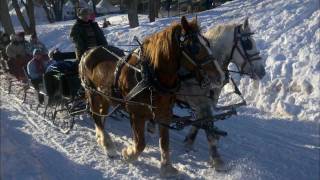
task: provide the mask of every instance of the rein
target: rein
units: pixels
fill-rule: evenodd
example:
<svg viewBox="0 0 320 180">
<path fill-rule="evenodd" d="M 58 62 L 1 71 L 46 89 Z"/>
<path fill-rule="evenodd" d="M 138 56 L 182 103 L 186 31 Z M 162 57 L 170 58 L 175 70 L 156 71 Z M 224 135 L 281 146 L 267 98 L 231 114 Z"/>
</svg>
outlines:
<svg viewBox="0 0 320 180">
<path fill-rule="evenodd" d="M 199 81 L 199 84 L 202 89 L 207 88 L 212 83 L 208 76 L 208 75 L 203 68 L 205 66 L 212 63 L 212 65 L 216 67 L 220 76 L 221 77 L 220 82 L 217 86 L 222 86 L 224 79 L 223 80 L 224 74 L 220 65 L 216 59 L 212 57 L 211 52 L 210 45 L 209 41 L 200 34 L 198 33 L 192 33 L 194 34 L 183 35 L 179 37 L 175 37 L 180 44 L 180 48 L 182 49 L 182 54 L 186 59 L 187 61 L 193 65 L 198 72 L 202 79 L 203 80 L 196 80 Z M 187 38 L 194 38 L 196 35 L 200 42 L 200 43 L 205 44 L 209 47 L 206 49 L 210 52 L 208 56 L 204 59 L 204 61 L 197 63 L 199 62 L 194 61 L 194 56 L 187 53 L 186 49 L 188 49 L 184 43 Z M 189 75 L 183 76 L 183 80 L 192 79 L 193 77 Z M 192 45 L 191 49 L 198 49 L 198 47 Z M 188 73 L 192 75 L 195 73 Z"/>
<path fill-rule="evenodd" d="M 113 52 L 104 47 L 102 48 L 104 49 L 116 58 L 119 59 L 117 60 L 123 63 L 130 68 L 135 69 L 133 70 L 137 71 L 141 73 L 141 70 L 130 64 L 126 61 L 125 62 L 124 58 L 122 58 Z"/>
<path fill-rule="evenodd" d="M 112 99 L 110 100 L 116 101 L 122 103 L 127 103 L 133 105 L 145 106 L 149 108 L 157 108 L 153 106 L 152 106 L 149 104 L 135 101 L 125 100 L 121 98 L 119 98 L 109 95 L 106 94 L 87 85 L 85 85 L 85 89 L 89 90 L 90 91 L 98 94 L 107 99 Z"/>
</svg>

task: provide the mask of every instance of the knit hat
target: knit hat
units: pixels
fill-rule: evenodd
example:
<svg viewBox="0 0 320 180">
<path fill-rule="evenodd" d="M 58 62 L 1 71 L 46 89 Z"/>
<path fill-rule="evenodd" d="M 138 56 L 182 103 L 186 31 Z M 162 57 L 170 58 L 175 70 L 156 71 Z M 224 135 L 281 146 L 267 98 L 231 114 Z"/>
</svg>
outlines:
<svg viewBox="0 0 320 180">
<path fill-rule="evenodd" d="M 86 17 L 84 16 L 90 15 L 90 10 L 87 8 L 80 8 L 78 11 L 78 17 L 81 18 Z"/>
<path fill-rule="evenodd" d="M 11 34 L 10 37 L 10 41 L 16 41 L 17 39 L 17 35 L 15 34 Z"/>
<path fill-rule="evenodd" d="M 34 49 L 33 52 L 33 56 L 41 54 L 41 49 Z"/>
</svg>

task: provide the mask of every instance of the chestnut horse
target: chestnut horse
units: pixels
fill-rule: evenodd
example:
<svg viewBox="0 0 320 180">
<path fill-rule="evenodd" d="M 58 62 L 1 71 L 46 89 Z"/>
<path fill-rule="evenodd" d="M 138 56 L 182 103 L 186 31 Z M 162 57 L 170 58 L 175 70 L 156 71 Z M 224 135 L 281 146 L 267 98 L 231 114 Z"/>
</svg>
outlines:
<svg viewBox="0 0 320 180">
<path fill-rule="evenodd" d="M 120 60 L 115 56 L 121 56 L 121 52 L 117 52 L 113 53 L 102 47 L 96 48 L 91 50 L 83 56 L 80 62 L 79 67 L 80 78 L 86 90 L 86 96 L 95 122 L 97 143 L 102 146 L 109 156 L 116 155 L 115 147 L 108 133 L 104 132 L 104 124 L 102 116 L 106 114 L 110 106 L 117 107 L 120 105 L 130 114 L 130 121 L 133 133 L 133 137 L 134 145 L 122 149 L 122 155 L 125 160 L 130 161 L 137 159 L 143 151 L 145 147 L 145 138 L 144 133 L 145 125 L 145 121 L 152 119 L 159 123 L 159 136 L 161 156 L 161 162 L 160 175 L 165 177 L 177 174 L 178 172 L 172 165 L 170 161 L 169 146 L 169 129 L 164 125 L 169 125 L 172 117 L 172 110 L 175 99 L 175 94 L 180 81 L 178 72 L 182 69 L 186 70 L 192 73 L 197 80 L 200 86 L 204 86 L 208 85 L 208 77 L 215 75 L 204 73 L 215 68 L 209 61 L 212 61 L 211 56 L 212 53 L 207 42 L 200 34 L 199 28 L 196 21 L 188 22 L 186 18 L 182 16 L 181 23 L 174 23 L 170 26 L 162 31 L 150 36 L 143 41 L 140 50 L 140 56 L 135 53 L 131 54 L 126 60 Z M 131 90 L 134 89 L 143 75 L 139 71 L 142 66 L 152 74 L 148 81 L 151 85 L 132 96 Z M 121 99 L 120 101 L 115 98 L 116 93 Z M 122 61 L 123 66 L 119 66 L 119 61 Z M 116 72 L 120 72 L 118 76 Z"/>
</svg>

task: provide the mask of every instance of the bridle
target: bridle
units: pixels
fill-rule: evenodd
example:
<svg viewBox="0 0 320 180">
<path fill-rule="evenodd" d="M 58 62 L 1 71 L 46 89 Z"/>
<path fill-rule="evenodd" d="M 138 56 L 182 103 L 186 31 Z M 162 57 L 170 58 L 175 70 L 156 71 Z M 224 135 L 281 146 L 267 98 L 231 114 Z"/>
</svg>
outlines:
<svg viewBox="0 0 320 180">
<path fill-rule="evenodd" d="M 188 62 L 192 64 L 195 70 L 192 74 L 196 73 L 200 75 L 200 81 L 198 78 L 199 85 L 202 89 L 209 87 L 211 83 L 211 81 L 208 75 L 204 69 L 204 67 L 213 63 L 212 65 L 215 66 L 219 66 L 219 63 L 213 58 L 210 47 L 210 43 L 198 32 L 194 33 L 183 34 L 178 38 L 177 38 L 180 45 L 178 46 L 181 48 L 181 52 L 182 54 Z M 209 53 L 209 55 L 201 60 L 199 63 L 199 61 L 195 61 L 195 54 L 199 53 L 200 48 L 195 44 L 197 43 L 192 43 L 192 45 L 186 45 L 185 43 L 188 39 L 195 42 L 196 41 L 200 41 L 199 43 L 203 45 L 207 45 L 207 50 Z"/>
<path fill-rule="evenodd" d="M 261 53 L 257 52 L 253 54 L 249 54 L 248 51 L 251 50 L 253 45 L 252 44 L 251 40 L 249 38 L 255 33 L 249 32 L 250 33 L 245 33 L 241 32 L 241 26 L 243 25 L 239 25 L 235 27 L 234 32 L 234 37 L 232 50 L 231 50 L 229 62 L 230 62 L 233 57 L 235 50 L 239 51 L 238 52 L 244 60 L 245 62 L 241 65 L 240 69 L 237 65 L 237 67 L 239 71 L 227 70 L 230 72 L 238 73 L 241 75 L 246 75 L 253 76 L 254 74 L 253 70 L 253 66 L 252 62 L 254 61 L 261 60 L 261 57 L 258 55 Z M 249 64 L 251 73 L 248 73 L 244 72 L 244 69 L 247 64 Z M 240 44 L 243 50 L 243 52 L 240 47 L 240 46 Z"/>
</svg>

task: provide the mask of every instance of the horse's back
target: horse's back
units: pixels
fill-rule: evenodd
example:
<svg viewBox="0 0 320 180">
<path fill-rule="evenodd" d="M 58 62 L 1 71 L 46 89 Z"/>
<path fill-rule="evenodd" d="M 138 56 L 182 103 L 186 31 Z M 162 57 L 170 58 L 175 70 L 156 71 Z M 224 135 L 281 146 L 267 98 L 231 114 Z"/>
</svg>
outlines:
<svg viewBox="0 0 320 180">
<path fill-rule="evenodd" d="M 82 59 L 82 60 L 86 61 L 84 62 L 87 69 L 92 70 L 99 64 L 102 62 L 107 61 L 117 61 L 118 59 L 112 54 L 108 52 L 108 50 L 116 54 L 117 56 L 122 57 L 124 56 L 124 52 L 122 49 L 112 46 L 108 46 L 107 49 L 105 47 L 99 46 L 99 47 L 89 50 L 88 53 L 86 53 Z"/>
</svg>

